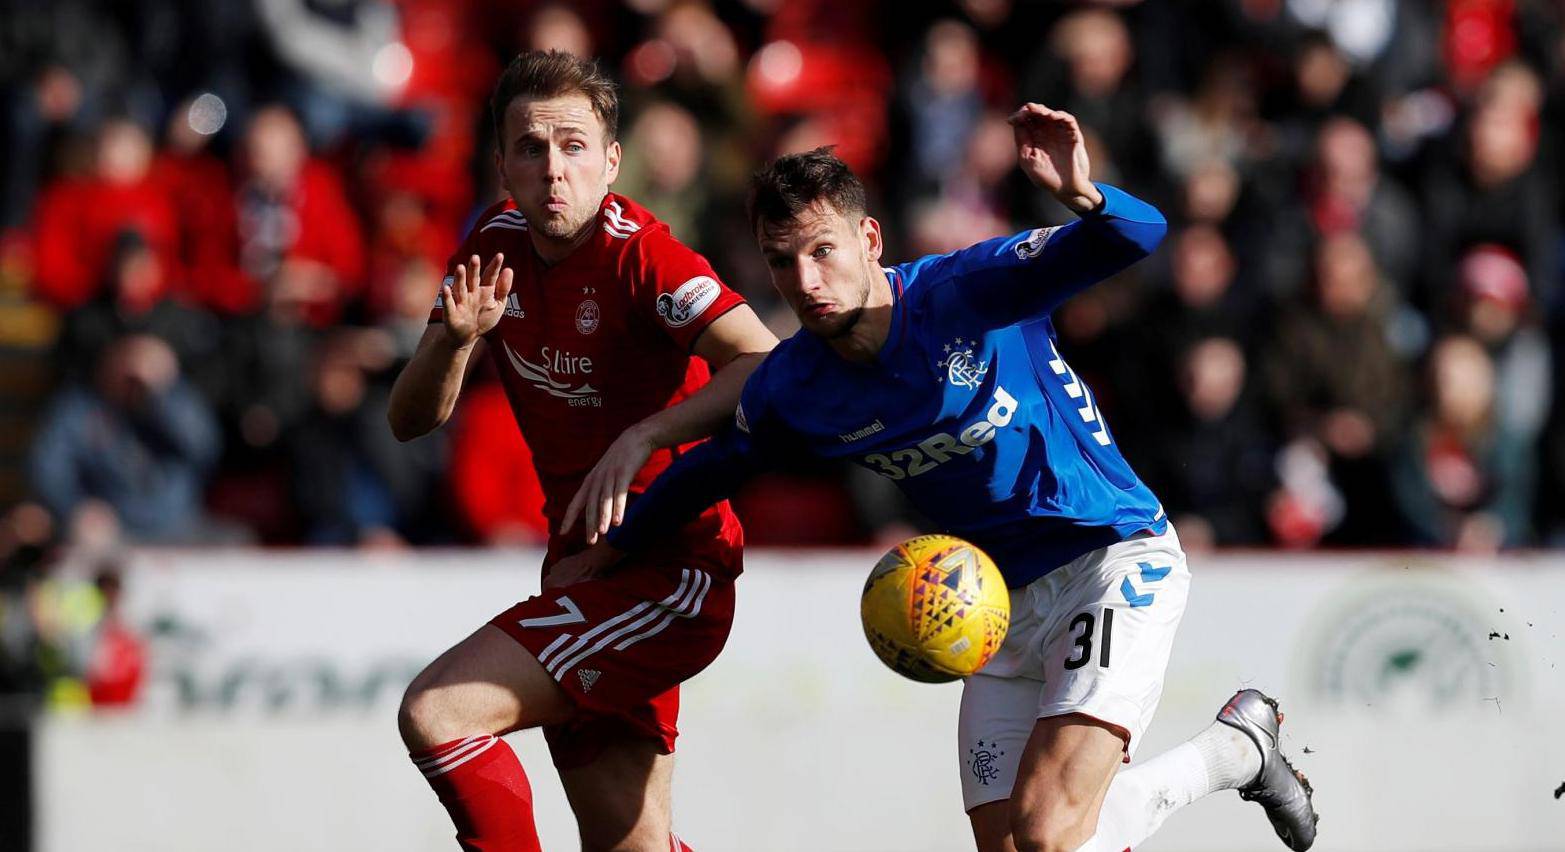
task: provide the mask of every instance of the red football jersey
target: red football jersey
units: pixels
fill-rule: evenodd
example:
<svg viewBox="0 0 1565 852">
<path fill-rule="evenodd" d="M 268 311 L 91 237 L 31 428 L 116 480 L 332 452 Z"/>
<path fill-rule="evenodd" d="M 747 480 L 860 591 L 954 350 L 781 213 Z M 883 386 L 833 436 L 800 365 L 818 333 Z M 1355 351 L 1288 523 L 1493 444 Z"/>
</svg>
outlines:
<svg viewBox="0 0 1565 852">
<path fill-rule="evenodd" d="M 678 241 L 651 213 L 623 196 L 609 193 L 602 202 L 591 237 L 561 262 L 545 267 L 531 246 L 526 219 L 509 199 L 486 210 L 447 266 L 448 283 L 457 265 L 476 253 L 485 264 L 501 251 L 515 278 L 503 318 L 485 337 L 542 484 L 551 532 L 550 561 L 581 547 L 581 521 L 567 539 L 558 534 L 558 522 L 586 474 L 624 429 L 689 397 L 710 379 L 706 362 L 690 353 L 696 338 L 715 320 L 744 301 L 724 285 L 704 258 Z M 724 574 L 737 573 L 741 531 L 726 502 L 706 511 L 667 544 L 686 556 L 699 557 Z M 683 448 L 655 452 L 633 482 L 631 493 L 641 493 Z M 442 306 L 438 296 L 429 321 L 441 322 Z"/>
</svg>

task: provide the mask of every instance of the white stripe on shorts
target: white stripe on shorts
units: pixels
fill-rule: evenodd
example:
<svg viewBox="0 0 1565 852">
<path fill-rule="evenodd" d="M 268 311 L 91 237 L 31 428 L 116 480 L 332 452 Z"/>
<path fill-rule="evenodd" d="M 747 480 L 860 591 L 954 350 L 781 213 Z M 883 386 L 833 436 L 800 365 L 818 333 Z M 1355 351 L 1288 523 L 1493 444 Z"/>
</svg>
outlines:
<svg viewBox="0 0 1565 852">
<path fill-rule="evenodd" d="M 559 665 L 566 659 L 577 653 L 598 635 L 614 628 L 618 625 L 641 614 L 653 606 L 652 602 L 642 601 L 619 615 L 605 621 L 585 633 L 570 645 L 556 654 L 551 662 L 541 655 L 539 659 L 551 674 L 565 670 Z M 683 595 L 691 579 L 689 569 L 684 569 L 680 585 L 675 592 L 661 604 L 665 605 Z"/>
<path fill-rule="evenodd" d="M 700 570 L 682 569 L 687 580 L 693 575 L 694 584 L 683 582 L 675 593 L 659 603 L 656 608 L 630 623 L 601 638 L 592 647 L 578 653 L 554 672 L 555 680 L 562 680 L 565 672 L 575 667 L 588 657 L 617 641 L 624 640 L 622 644 L 615 646 L 617 650 L 662 630 L 673 616 L 693 617 L 699 610 L 698 602 L 696 610 L 687 614 L 685 611 L 693 601 L 698 591 L 702 600 L 711 583 L 710 576 Z M 644 634 L 637 635 L 648 623 L 656 620 L 661 612 L 666 612 L 663 622 L 654 626 Z"/>
<path fill-rule="evenodd" d="M 667 627 L 676 616 L 688 618 L 693 617 L 698 614 L 707 592 L 710 588 L 711 580 L 709 576 L 702 574 L 705 584 L 700 586 L 699 593 L 694 596 L 693 606 L 686 611 L 670 611 L 665 616 L 654 628 L 640 634 L 628 637 L 613 647 L 615 651 L 623 650 L 638 642 L 657 634 Z"/>
</svg>

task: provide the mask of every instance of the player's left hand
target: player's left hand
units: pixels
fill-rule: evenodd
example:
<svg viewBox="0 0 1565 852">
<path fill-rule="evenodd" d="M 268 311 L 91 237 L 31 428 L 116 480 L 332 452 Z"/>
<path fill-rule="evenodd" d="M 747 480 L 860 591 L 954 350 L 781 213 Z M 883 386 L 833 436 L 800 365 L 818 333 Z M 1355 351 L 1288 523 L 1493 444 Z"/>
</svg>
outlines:
<svg viewBox="0 0 1565 852">
<path fill-rule="evenodd" d="M 1083 214 L 1096 208 L 1102 201 L 1102 195 L 1090 180 L 1090 165 L 1083 133 L 1073 115 L 1035 103 L 1027 103 L 1009 117 L 1016 141 L 1021 168 L 1034 184 L 1048 191 L 1076 213 Z"/>
<path fill-rule="evenodd" d="M 656 443 L 642 427 L 633 426 L 623 432 L 605 452 L 589 473 L 569 505 L 561 522 L 560 531 L 565 532 L 572 528 L 579 515 L 583 515 L 587 543 L 593 544 L 612 527 L 623 522 L 629 487 L 656 447 Z"/>
<path fill-rule="evenodd" d="M 572 585 L 600 576 L 623 556 L 622 552 L 604 542 L 562 559 L 554 564 L 544 577 L 541 585 L 544 590 Z"/>
</svg>

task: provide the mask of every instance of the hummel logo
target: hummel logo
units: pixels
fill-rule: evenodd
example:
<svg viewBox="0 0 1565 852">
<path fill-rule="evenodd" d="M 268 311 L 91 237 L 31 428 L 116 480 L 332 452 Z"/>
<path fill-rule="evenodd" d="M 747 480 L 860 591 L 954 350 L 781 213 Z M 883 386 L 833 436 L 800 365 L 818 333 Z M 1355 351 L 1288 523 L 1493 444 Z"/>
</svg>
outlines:
<svg viewBox="0 0 1565 852">
<path fill-rule="evenodd" d="M 512 293 L 507 296 L 505 312 L 505 316 L 512 317 L 520 319 L 525 318 L 525 313 L 521 308 L 518 295 L 516 293 Z"/>
<path fill-rule="evenodd" d="M 850 433 L 842 433 L 838 435 L 839 439 L 844 443 L 851 443 L 881 432 L 885 429 L 883 424 L 878 418 L 874 422 Z"/>
<path fill-rule="evenodd" d="M 590 669 L 578 669 L 577 674 L 584 693 L 589 692 L 601 675 L 601 671 Z"/>
</svg>

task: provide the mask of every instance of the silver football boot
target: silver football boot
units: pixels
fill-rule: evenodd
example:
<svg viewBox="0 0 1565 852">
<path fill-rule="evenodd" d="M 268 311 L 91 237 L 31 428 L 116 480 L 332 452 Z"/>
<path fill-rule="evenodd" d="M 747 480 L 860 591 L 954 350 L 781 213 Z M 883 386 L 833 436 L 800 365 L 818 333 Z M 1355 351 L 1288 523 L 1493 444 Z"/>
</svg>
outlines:
<svg viewBox="0 0 1565 852">
<path fill-rule="evenodd" d="M 1254 780 L 1238 790 L 1244 800 L 1260 803 L 1278 835 L 1289 849 L 1299 852 L 1309 849 L 1315 840 L 1318 818 L 1311 801 L 1313 789 L 1303 774 L 1295 770 L 1280 750 L 1279 729 L 1283 719 L 1277 701 L 1254 689 L 1246 689 L 1236 693 L 1217 715 L 1217 720 L 1246 734 L 1259 748 L 1262 758 L 1262 768 Z"/>
</svg>

